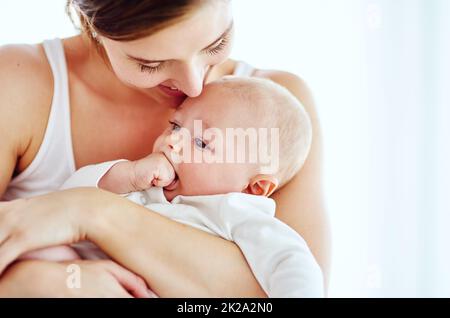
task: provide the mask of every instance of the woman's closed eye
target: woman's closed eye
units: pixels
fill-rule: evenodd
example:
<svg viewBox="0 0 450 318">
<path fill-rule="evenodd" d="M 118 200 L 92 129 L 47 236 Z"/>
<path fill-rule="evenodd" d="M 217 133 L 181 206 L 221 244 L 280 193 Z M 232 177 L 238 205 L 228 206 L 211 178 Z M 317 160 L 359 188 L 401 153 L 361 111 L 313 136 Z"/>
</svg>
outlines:
<svg viewBox="0 0 450 318">
<path fill-rule="evenodd" d="M 226 48 L 229 41 L 229 35 L 227 35 L 217 42 L 217 44 L 212 48 L 206 50 L 207 55 L 217 55 L 221 53 Z M 141 72 L 146 73 L 153 74 L 159 72 L 163 68 L 164 64 L 163 62 L 152 65 L 138 63 L 138 66 Z"/>
<path fill-rule="evenodd" d="M 225 51 L 230 41 L 231 35 L 231 29 L 232 31 L 231 27 L 230 29 L 227 33 L 211 47 L 204 50 L 203 53 L 205 53 L 212 56 L 217 55 Z M 165 65 L 166 61 L 163 61 L 159 62 L 150 64 L 137 63 L 137 65 L 142 73 L 146 73 L 153 74 L 158 72 L 162 70 L 162 69 Z"/>
<path fill-rule="evenodd" d="M 229 41 L 230 35 L 231 34 L 227 34 L 217 42 L 216 43 L 213 47 L 206 50 L 206 53 L 209 55 L 217 55 L 221 53 L 227 46 Z"/>
<path fill-rule="evenodd" d="M 150 65 L 138 63 L 139 68 L 141 72 L 144 72 L 152 74 L 157 72 L 161 70 L 164 64 L 161 62 L 162 63 L 157 63 L 153 65 Z"/>
</svg>

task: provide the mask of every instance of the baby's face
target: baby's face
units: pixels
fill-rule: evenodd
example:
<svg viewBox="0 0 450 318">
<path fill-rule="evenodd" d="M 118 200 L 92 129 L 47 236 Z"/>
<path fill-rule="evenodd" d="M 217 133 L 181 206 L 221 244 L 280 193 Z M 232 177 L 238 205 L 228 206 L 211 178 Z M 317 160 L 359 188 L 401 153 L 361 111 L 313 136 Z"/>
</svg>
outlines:
<svg viewBox="0 0 450 318">
<path fill-rule="evenodd" d="M 249 162 L 248 150 L 237 149 L 236 141 L 234 146 L 225 142 L 227 128 L 247 128 L 258 119 L 252 118 L 244 103 L 226 91 L 217 87 L 207 88 L 200 97 L 187 99 L 175 113 L 172 118 L 167 129 L 156 141 L 154 147 L 154 152 L 163 152 L 174 167 L 178 180 L 164 191 L 167 199 L 171 200 L 178 195 L 184 195 L 189 196 L 223 194 L 233 192 L 243 192 L 247 187 L 251 178 L 259 173 L 259 165 L 255 162 Z M 235 155 L 239 154 L 244 155 L 245 160 L 238 162 Z M 233 149 L 235 154 L 234 159 L 232 155 Z M 213 133 L 208 136 L 208 131 Z M 223 141 L 219 136 L 223 136 Z M 226 160 L 228 155 L 230 160 Z"/>
</svg>

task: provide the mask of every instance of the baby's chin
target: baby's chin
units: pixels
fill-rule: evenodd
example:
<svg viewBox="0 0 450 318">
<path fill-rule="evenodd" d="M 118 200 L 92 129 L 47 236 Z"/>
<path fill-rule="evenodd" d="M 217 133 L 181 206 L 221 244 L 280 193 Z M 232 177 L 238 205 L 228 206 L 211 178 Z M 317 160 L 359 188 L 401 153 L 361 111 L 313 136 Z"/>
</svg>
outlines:
<svg viewBox="0 0 450 318">
<path fill-rule="evenodd" d="M 181 194 L 176 190 L 178 189 L 173 190 L 169 190 L 163 189 L 163 192 L 166 199 L 170 202 L 177 196 Z"/>
<path fill-rule="evenodd" d="M 166 199 L 170 202 L 176 197 L 181 195 L 184 196 L 199 196 L 204 194 L 198 193 L 194 193 L 186 191 L 184 191 L 179 187 L 176 188 L 171 190 L 170 190 L 163 188 L 163 192 Z"/>
<path fill-rule="evenodd" d="M 195 196 L 216 195 L 222 195 L 234 192 L 243 192 L 241 191 L 236 191 L 232 189 L 228 191 L 215 191 L 206 193 L 202 193 L 189 191 L 183 191 L 183 189 L 179 187 L 176 188 L 172 190 L 163 189 L 163 192 L 166 199 L 170 202 L 176 197 L 180 195 L 188 197 L 191 196 Z"/>
<path fill-rule="evenodd" d="M 197 186 L 193 186 L 192 184 L 187 185 L 182 182 L 177 175 L 174 181 L 168 186 L 163 188 L 163 192 L 166 199 L 170 202 L 176 197 L 180 195 L 185 196 L 194 196 L 217 195 L 222 195 L 234 192 L 244 192 L 241 190 L 237 190 L 243 188 L 238 186 L 240 184 L 235 184 L 223 185 L 218 188 L 213 184 L 197 184 Z"/>
</svg>

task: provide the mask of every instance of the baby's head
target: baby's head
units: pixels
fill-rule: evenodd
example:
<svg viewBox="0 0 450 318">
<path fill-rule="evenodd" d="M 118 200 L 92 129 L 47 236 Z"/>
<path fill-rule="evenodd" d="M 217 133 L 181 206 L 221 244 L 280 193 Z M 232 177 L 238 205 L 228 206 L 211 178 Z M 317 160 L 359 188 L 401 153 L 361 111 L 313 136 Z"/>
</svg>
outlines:
<svg viewBox="0 0 450 318">
<path fill-rule="evenodd" d="M 206 85 L 203 94 L 196 98 L 188 98 L 174 114 L 167 129 L 157 140 L 154 147 L 154 152 L 163 152 L 171 162 L 176 172 L 178 180 L 169 187 L 165 187 L 165 195 L 170 200 L 179 195 L 210 195 L 237 192 L 268 196 L 288 182 L 301 168 L 309 152 L 312 136 L 312 130 L 309 117 L 300 102 L 286 89 L 268 80 L 249 78 L 228 77 Z"/>
</svg>

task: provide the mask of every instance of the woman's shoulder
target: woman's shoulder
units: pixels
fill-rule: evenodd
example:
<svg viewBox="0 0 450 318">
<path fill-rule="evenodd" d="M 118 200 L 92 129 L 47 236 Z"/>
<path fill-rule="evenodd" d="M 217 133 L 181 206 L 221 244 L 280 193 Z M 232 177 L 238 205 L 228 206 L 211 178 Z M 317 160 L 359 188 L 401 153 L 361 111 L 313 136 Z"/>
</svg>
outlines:
<svg viewBox="0 0 450 318">
<path fill-rule="evenodd" d="M 257 69 L 254 74 L 255 77 L 259 77 L 269 79 L 282 86 L 286 88 L 301 102 L 305 109 L 308 113 L 311 119 L 313 126 L 314 134 L 316 139 L 320 139 L 320 127 L 317 108 L 313 97 L 313 93 L 304 79 L 297 75 L 289 72 L 276 70 L 263 70 Z"/>
<path fill-rule="evenodd" d="M 18 104 L 29 104 L 27 103 L 20 103 L 24 101 L 33 101 L 33 105 L 41 101 L 45 97 L 52 97 L 52 82 L 53 82 L 51 69 L 49 65 L 42 45 L 9 45 L 5 46 L 0 46 L 0 82 L 2 89 L 2 97 L 4 98 L 6 94 L 15 95 L 14 102 Z"/>
<path fill-rule="evenodd" d="M 299 76 L 295 74 L 285 71 L 275 70 L 255 69 L 253 76 L 267 79 L 271 80 L 280 85 L 286 88 L 295 96 L 301 101 L 308 112 L 315 112 L 315 108 L 312 93 L 305 80 Z M 220 77 L 227 74 L 233 74 L 239 62 L 232 59 L 230 59 L 223 63 L 220 67 L 218 74 L 222 74 Z"/>
<path fill-rule="evenodd" d="M 311 119 L 313 131 L 313 140 L 310 152 L 307 160 L 299 173 L 294 178 L 291 182 L 274 194 L 272 197 L 277 202 L 277 211 L 276 216 L 295 230 L 306 240 L 317 261 L 321 267 L 325 278 L 325 286 L 328 286 L 328 281 L 330 266 L 331 246 L 331 242 L 328 216 L 323 199 L 322 175 L 323 171 L 322 166 L 322 161 L 323 153 L 322 146 L 323 142 L 321 128 L 317 110 L 312 93 L 305 81 L 300 77 L 292 73 L 281 71 L 261 70 L 257 70 L 254 75 L 269 79 L 287 88 L 295 96 L 300 100 L 308 113 Z"/>
<path fill-rule="evenodd" d="M 15 141 L 17 147 L 18 142 L 24 152 L 30 146 L 32 137 L 41 135 L 43 130 L 45 131 L 47 121 L 50 110 L 53 93 L 53 79 L 51 69 L 49 65 L 42 45 L 8 45 L 6 46 L 0 46 L 0 125 L 4 129 L 14 133 L 19 140 Z"/>
<path fill-rule="evenodd" d="M 286 88 L 295 96 L 300 100 L 308 112 L 315 110 L 312 92 L 304 79 L 297 75 L 289 72 L 276 70 L 259 70 L 259 69 L 255 71 L 254 76 L 269 79 Z"/>
</svg>

